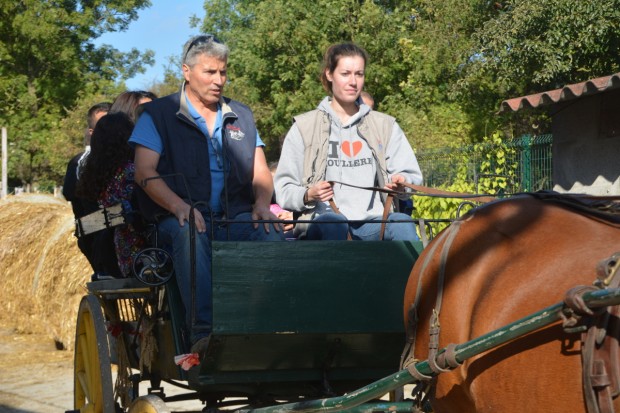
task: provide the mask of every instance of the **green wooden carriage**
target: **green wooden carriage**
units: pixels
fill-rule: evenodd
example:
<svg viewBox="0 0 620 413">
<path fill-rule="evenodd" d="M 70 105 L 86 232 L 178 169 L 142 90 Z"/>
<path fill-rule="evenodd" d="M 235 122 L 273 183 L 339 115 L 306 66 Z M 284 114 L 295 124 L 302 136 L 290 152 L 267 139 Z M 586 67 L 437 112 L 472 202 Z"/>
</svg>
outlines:
<svg viewBox="0 0 620 413">
<path fill-rule="evenodd" d="M 403 295 L 410 271 L 422 250 L 421 242 L 292 241 L 288 242 L 212 242 L 213 333 L 206 356 L 199 365 L 185 371 L 174 363 L 175 356 L 189 351 L 184 324 L 185 315 L 174 279 L 162 286 L 149 286 L 134 278 L 91 282 L 79 308 L 75 349 L 75 411 L 112 413 L 121 412 L 166 413 L 173 401 L 195 399 L 205 403 L 204 411 L 232 410 L 236 413 L 374 413 L 379 412 L 402 413 L 422 411 L 426 396 L 416 397 L 439 370 L 430 364 L 445 366 L 447 349 L 439 349 L 432 364 L 428 359 L 399 369 L 401 353 L 405 344 L 403 321 Z M 455 364 L 558 321 L 565 315 L 566 303 L 560 302 L 468 342 L 448 346 Z M 583 293 L 583 302 L 591 309 L 620 304 L 620 288 L 602 288 Z M 418 384 L 412 399 L 379 400 L 388 392 L 398 393 L 403 386 L 412 383 Z M 184 393 L 173 396 L 165 394 L 168 385 L 186 389 Z M 149 390 L 141 392 L 140 382 L 148 382 Z"/>
<path fill-rule="evenodd" d="M 120 279 L 91 282 L 80 306 L 76 334 L 75 373 L 75 409 L 79 411 L 100 412 L 137 411 L 158 412 L 166 411 L 166 403 L 182 399 L 201 399 L 208 409 L 223 408 L 232 403 L 250 408 L 347 394 L 397 371 L 405 342 L 403 322 L 403 294 L 409 273 L 422 248 L 421 242 L 290 241 L 286 242 L 213 242 L 213 332 L 206 357 L 200 365 L 185 371 L 174 363 L 174 356 L 189 352 L 183 321 L 185 316 L 176 285 L 173 280 L 162 286 L 146 286 L 136 279 Z M 184 394 L 169 397 L 164 393 L 167 385 L 181 386 L 187 390 Z M 140 381 L 150 381 L 150 397 L 138 394 Z M 112 370 L 117 378 L 113 384 Z"/>
</svg>

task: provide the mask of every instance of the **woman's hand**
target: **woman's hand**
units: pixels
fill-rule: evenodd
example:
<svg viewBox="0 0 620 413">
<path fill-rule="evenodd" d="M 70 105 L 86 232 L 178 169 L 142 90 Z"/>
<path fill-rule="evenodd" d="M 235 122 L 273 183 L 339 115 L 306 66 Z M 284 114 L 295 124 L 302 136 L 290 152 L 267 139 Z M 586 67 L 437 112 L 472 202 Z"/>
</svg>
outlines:
<svg viewBox="0 0 620 413">
<path fill-rule="evenodd" d="M 406 181 L 405 177 L 399 174 L 396 174 L 391 177 L 391 182 L 386 183 L 384 188 L 390 190 L 399 191 L 402 187 L 401 183 L 406 183 Z"/>
<path fill-rule="evenodd" d="M 333 198 L 334 194 L 332 186 L 329 182 L 325 181 L 321 181 L 307 189 L 304 203 L 320 201 L 322 202 L 326 202 Z"/>
<path fill-rule="evenodd" d="M 288 221 L 293 220 L 293 214 L 291 211 L 283 210 L 278 213 L 277 214 L 278 219 L 285 220 L 283 221 Z M 289 231 L 293 229 L 295 224 L 291 223 L 287 223 L 283 225 L 284 232 L 285 231 Z"/>
</svg>

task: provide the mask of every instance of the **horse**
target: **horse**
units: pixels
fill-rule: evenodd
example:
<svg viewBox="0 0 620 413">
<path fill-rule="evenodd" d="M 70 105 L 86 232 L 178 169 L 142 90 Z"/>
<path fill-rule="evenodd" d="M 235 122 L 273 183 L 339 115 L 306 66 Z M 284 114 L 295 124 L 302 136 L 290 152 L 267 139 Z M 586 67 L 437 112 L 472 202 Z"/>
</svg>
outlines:
<svg viewBox="0 0 620 413">
<path fill-rule="evenodd" d="M 414 265 L 407 284 L 404 299 L 404 317 L 412 352 L 410 359 L 424 360 L 428 357 L 430 320 L 434 310 L 439 314 L 439 350 L 451 343 L 464 343 L 562 301 L 567 290 L 578 285 L 591 285 L 597 277 L 597 264 L 620 250 L 620 207 L 614 201 L 596 202 L 614 210 L 614 214 L 604 213 L 574 196 L 532 193 L 518 195 L 479 206 L 457 220 L 430 242 Z M 502 412 L 507 413 L 542 411 L 549 412 L 586 412 L 586 398 L 582 386 L 581 335 L 563 328 L 560 321 L 520 337 L 503 345 L 466 360 L 453 370 L 438 373 L 431 382 L 434 386 L 429 398 L 434 413 Z M 620 412 L 620 397 L 612 400 L 616 412 Z M 439 280 L 443 273 L 443 285 Z"/>
</svg>

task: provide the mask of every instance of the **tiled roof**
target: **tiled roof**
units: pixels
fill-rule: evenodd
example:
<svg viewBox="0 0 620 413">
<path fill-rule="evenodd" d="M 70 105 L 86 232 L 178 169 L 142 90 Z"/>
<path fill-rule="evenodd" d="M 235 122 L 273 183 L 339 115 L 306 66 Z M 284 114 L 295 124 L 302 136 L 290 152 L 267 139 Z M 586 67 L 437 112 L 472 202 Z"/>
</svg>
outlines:
<svg viewBox="0 0 620 413">
<path fill-rule="evenodd" d="M 526 108 L 537 108 L 541 106 L 553 104 L 578 98 L 582 96 L 592 95 L 598 93 L 620 87 L 620 72 L 610 75 L 578 83 L 565 86 L 561 88 L 549 91 L 511 99 L 502 101 L 499 112 L 507 112 L 511 111 L 516 112 L 521 109 Z"/>
</svg>

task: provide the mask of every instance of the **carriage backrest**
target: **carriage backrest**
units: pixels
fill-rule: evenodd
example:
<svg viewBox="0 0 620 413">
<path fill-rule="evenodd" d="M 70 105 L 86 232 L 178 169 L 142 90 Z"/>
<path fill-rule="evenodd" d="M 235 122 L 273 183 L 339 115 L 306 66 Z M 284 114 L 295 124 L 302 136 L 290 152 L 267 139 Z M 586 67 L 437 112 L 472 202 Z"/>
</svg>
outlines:
<svg viewBox="0 0 620 413">
<path fill-rule="evenodd" d="M 403 326 L 401 302 L 407 277 L 421 249 L 421 244 L 410 242 L 357 242 L 335 241 L 305 242 L 294 241 L 282 243 L 258 242 L 213 242 L 214 333 L 219 334 L 292 332 L 290 333 L 389 331 L 401 331 Z"/>
<path fill-rule="evenodd" d="M 213 322 L 212 351 L 201 367 L 201 380 L 207 386 L 225 382 L 245 381 L 260 382 L 321 382 L 327 373 L 333 386 L 345 391 L 380 378 L 397 370 L 404 341 L 404 326 L 402 313 L 403 293 L 409 273 L 422 248 L 421 242 L 389 241 L 385 242 L 314 241 L 292 241 L 288 242 L 213 242 Z"/>
</svg>

